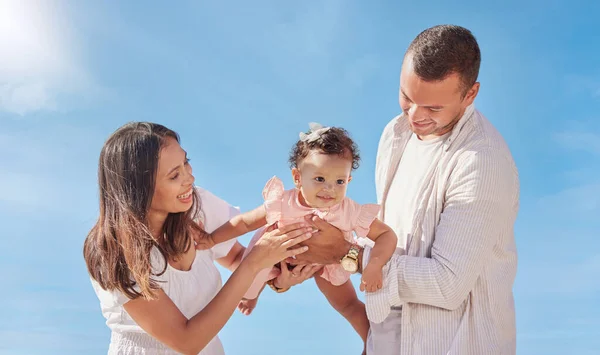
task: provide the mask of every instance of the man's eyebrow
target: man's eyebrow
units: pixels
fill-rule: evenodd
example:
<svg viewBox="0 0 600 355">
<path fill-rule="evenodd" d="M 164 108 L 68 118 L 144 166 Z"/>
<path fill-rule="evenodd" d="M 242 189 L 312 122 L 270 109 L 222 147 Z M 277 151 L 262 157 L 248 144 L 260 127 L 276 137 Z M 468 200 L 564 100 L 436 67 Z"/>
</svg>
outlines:
<svg viewBox="0 0 600 355">
<path fill-rule="evenodd" d="M 421 107 L 432 109 L 441 109 L 445 107 L 446 106 L 440 105 L 426 105 L 428 106 L 423 106 Z M 412 101 L 405 92 L 401 89 L 401 94 L 408 100 L 412 102 Z"/>
<path fill-rule="evenodd" d="M 405 90 L 401 89 L 401 94 L 407 99 L 411 101 L 412 101 L 404 91 Z"/>
</svg>

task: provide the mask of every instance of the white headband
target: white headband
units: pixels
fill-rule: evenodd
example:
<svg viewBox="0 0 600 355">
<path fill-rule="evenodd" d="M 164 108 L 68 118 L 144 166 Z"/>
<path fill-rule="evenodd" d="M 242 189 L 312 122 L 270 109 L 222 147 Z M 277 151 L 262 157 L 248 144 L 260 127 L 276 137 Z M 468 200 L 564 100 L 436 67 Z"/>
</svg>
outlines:
<svg viewBox="0 0 600 355">
<path fill-rule="evenodd" d="M 308 143 L 314 142 L 314 141 L 318 140 L 321 136 L 323 134 L 328 131 L 331 127 L 323 127 L 320 123 L 310 122 L 309 124 L 310 130 L 308 134 L 303 132 L 300 132 L 299 136 L 301 141 Z"/>
</svg>

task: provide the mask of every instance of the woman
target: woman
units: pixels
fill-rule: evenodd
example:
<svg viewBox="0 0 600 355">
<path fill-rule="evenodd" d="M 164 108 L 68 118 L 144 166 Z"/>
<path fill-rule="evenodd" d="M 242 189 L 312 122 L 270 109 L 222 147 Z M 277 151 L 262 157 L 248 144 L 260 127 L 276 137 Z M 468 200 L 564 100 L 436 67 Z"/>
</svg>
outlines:
<svg viewBox="0 0 600 355">
<path fill-rule="evenodd" d="M 306 251 L 306 247 L 296 246 L 310 237 L 310 227 L 299 224 L 278 230 L 271 227 L 254 249 L 242 260 L 244 249 L 235 239 L 206 250 L 196 250 L 194 239 L 204 235 L 204 231 L 210 232 L 229 220 L 238 211 L 208 191 L 194 186 L 194 178 L 187 154 L 181 147 L 176 133 L 161 125 L 143 122 L 126 124 L 111 135 L 102 149 L 99 163 L 100 217 L 84 242 L 84 257 L 107 324 L 112 332 L 108 354 L 171 354 L 175 353 L 213 355 L 225 354 L 217 335 L 230 317 L 259 270 Z M 271 286 L 280 292 L 312 276 L 317 268 L 294 269 L 294 273 L 301 274 L 294 280 L 285 266 L 280 276 Z M 214 261 L 234 271 L 224 286 Z"/>
</svg>

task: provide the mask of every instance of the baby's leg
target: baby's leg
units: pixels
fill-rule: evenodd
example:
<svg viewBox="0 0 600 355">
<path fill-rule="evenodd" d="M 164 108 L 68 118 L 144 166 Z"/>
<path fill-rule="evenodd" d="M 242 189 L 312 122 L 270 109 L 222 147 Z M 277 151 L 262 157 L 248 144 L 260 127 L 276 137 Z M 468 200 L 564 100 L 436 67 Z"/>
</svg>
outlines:
<svg viewBox="0 0 600 355">
<path fill-rule="evenodd" d="M 366 313 L 365 305 L 358 298 L 355 290 L 350 280 L 339 286 L 334 286 L 328 281 L 319 276 L 315 276 L 315 280 L 317 285 L 334 309 L 340 313 L 352 326 L 366 344 L 367 335 L 370 325 Z"/>
<path fill-rule="evenodd" d="M 256 276 L 253 282 L 248 289 L 244 295 L 244 299 L 253 300 L 257 299 L 260 293 L 264 287 L 266 282 L 271 279 L 276 277 L 280 274 L 280 270 L 275 266 L 274 267 L 261 270 Z M 246 258 L 257 241 L 261 238 L 265 231 L 267 227 L 262 227 L 257 230 L 246 248 L 244 253 L 242 259 Z M 254 307 L 256 304 L 254 302 Z"/>
</svg>

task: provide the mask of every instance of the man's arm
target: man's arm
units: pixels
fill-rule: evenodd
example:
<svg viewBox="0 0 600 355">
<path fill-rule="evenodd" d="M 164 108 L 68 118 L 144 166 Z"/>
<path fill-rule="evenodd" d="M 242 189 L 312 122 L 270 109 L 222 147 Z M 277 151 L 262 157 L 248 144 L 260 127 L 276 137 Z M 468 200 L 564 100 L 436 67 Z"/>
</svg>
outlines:
<svg viewBox="0 0 600 355">
<path fill-rule="evenodd" d="M 312 225 L 315 231 L 312 238 L 299 245 L 308 246 L 308 251 L 298 256 L 294 259 L 287 260 L 291 264 L 319 264 L 323 265 L 340 263 L 342 258 L 348 253 L 352 244 L 345 239 L 343 233 L 336 227 L 324 221 L 315 215 L 307 215 L 305 220 Z"/>
<path fill-rule="evenodd" d="M 512 163 L 500 152 L 489 150 L 471 153 L 461 161 L 457 172 L 451 176 L 443 211 L 436 229 L 430 258 L 401 255 L 394 255 L 389 264 L 389 268 L 384 276 L 384 285 L 395 287 L 386 289 L 392 304 L 396 306 L 397 301 L 427 304 L 447 309 L 455 309 L 465 300 L 485 266 L 486 262 L 492 258 L 493 247 L 502 232 L 513 228 L 518 206 L 518 175 Z"/>
</svg>

